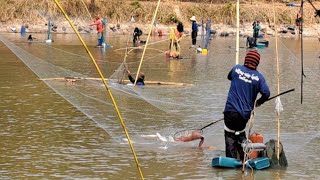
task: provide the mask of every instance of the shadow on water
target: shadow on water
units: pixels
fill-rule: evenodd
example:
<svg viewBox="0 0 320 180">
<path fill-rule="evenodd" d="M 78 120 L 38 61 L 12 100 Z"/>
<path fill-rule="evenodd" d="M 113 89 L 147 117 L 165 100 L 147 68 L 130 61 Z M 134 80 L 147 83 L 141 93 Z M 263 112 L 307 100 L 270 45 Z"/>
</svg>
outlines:
<svg viewBox="0 0 320 180">
<path fill-rule="evenodd" d="M 31 57 L 26 63 L 27 67 L 1 42 L 0 47 L 1 80 L 0 93 L 1 101 L 0 106 L 2 127 L 0 133 L 2 137 L 0 141 L 1 176 L 6 179 L 45 178 L 49 177 L 60 178 L 137 179 L 137 173 L 135 164 L 113 107 L 100 81 L 89 79 L 98 75 L 91 62 L 75 35 L 56 34 L 55 42 L 50 45 L 39 43 L 27 43 L 16 34 L 3 34 L 1 35 L 22 49 L 18 52 L 26 52 L 21 58 Z M 166 143 L 155 137 L 147 138 L 142 136 L 159 134 L 168 137 L 179 130 L 200 127 L 221 118 L 230 83 L 226 78 L 228 72 L 235 63 L 235 51 L 234 47 L 235 41 L 232 37 L 224 38 L 217 37 L 213 38 L 207 55 L 197 54 L 194 49 L 189 49 L 190 40 L 187 36 L 181 43 L 182 56 L 189 58 L 178 60 L 166 59 L 164 53 L 170 44 L 162 38 L 153 38 L 152 42 L 160 41 L 151 45 L 141 69 L 146 75 L 146 80 L 153 81 L 179 82 L 193 84 L 189 87 L 177 87 L 147 86 L 142 89 L 130 90 L 125 86 L 111 88 L 136 148 L 139 160 L 146 178 L 151 179 L 239 179 L 242 175 L 241 170 L 229 169 L 213 169 L 210 164 L 213 157 L 224 155 L 223 123 L 218 123 L 205 130 L 205 149 L 196 148 L 199 142 L 181 143 Z M 296 91 L 280 97 L 285 110 L 281 113 L 281 141 L 284 146 L 289 164 L 287 170 L 274 170 L 254 171 L 252 177 L 249 168 L 245 179 L 315 179 L 320 176 L 319 149 L 319 124 L 320 110 L 319 89 L 320 63 L 318 46 L 314 45 L 317 39 L 305 39 L 305 63 L 304 102 L 300 105 L 300 42 L 296 39 L 280 39 L 279 48 L 281 92 L 295 87 Z M 104 49 L 94 48 L 95 38 L 85 35 L 84 38 L 104 75 L 109 78 L 123 61 L 127 36 L 117 36 L 108 38 L 113 48 Z M 271 100 L 256 110 L 255 122 L 253 130 L 264 134 L 265 140 L 276 139 L 277 131 L 277 120 L 274 104 Z M 272 95 L 276 94 L 278 85 L 274 42 L 271 38 L 269 48 L 259 49 L 262 58 L 258 69 L 265 75 Z M 129 69 L 133 72 L 137 71 L 143 48 L 132 50 L 127 59 Z M 68 83 L 62 78 L 68 75 L 88 78 Z M 240 52 L 240 64 L 242 64 L 247 50 L 242 48 Z M 39 80 L 39 78 L 59 78 L 54 80 Z M 241 39 L 240 43 L 245 45 L 245 39 Z"/>
</svg>

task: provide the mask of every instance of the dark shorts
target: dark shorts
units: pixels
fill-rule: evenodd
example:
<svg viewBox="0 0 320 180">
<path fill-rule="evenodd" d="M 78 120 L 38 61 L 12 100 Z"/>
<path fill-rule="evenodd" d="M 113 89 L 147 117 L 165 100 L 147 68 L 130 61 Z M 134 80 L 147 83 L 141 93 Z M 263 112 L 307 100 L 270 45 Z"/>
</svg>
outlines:
<svg viewBox="0 0 320 180">
<path fill-rule="evenodd" d="M 248 121 L 248 119 L 244 119 L 238 112 L 224 112 L 224 120 L 225 124 L 229 129 L 237 131 L 241 131 L 241 130 L 245 129 L 246 125 Z"/>
<path fill-rule="evenodd" d="M 226 157 L 229 157 L 237 159 L 240 158 L 240 160 L 243 160 L 244 158 L 244 152 L 242 147 L 241 144 L 242 143 L 246 140 L 246 134 L 247 133 L 243 132 L 238 135 L 235 134 L 230 132 L 224 131 L 225 137 L 225 145 Z"/>
<path fill-rule="evenodd" d="M 239 158 L 243 160 L 244 156 L 243 147 L 242 149 L 241 143 L 243 143 L 246 139 L 246 135 L 245 131 L 237 135 L 233 132 L 229 132 L 225 130 L 224 132 L 225 136 L 226 157 Z M 224 112 L 224 121 L 226 126 L 231 130 L 237 131 L 241 131 L 245 129 L 248 120 L 243 118 L 238 112 Z"/>
</svg>

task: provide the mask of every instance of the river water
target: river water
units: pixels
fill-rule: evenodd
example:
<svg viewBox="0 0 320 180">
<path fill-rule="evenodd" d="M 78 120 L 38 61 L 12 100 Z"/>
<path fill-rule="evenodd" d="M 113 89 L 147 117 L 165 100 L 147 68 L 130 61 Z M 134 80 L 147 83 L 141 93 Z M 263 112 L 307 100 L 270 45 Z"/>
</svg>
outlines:
<svg viewBox="0 0 320 180">
<path fill-rule="evenodd" d="M 183 143 L 165 143 L 156 138 L 141 136 L 159 133 L 166 137 L 170 134 L 182 129 L 199 128 L 213 121 L 221 118 L 230 82 L 226 78 L 228 72 L 235 63 L 235 37 L 213 37 L 207 55 L 197 54 L 194 49 L 188 49 L 191 42 L 189 35 L 181 41 L 183 59 L 178 60 L 166 59 L 164 52 L 168 46 L 167 37 L 152 37 L 150 45 L 142 65 L 142 69 L 146 75 L 146 80 L 153 81 L 178 82 L 194 84 L 190 87 L 164 86 L 146 86 L 143 91 L 145 100 L 138 99 L 115 90 L 115 100 L 119 103 L 119 107 L 133 143 L 145 179 L 316 179 L 320 178 L 320 159 L 317 152 L 320 148 L 320 116 L 319 81 L 320 75 L 319 44 L 317 39 L 309 38 L 304 39 L 304 65 L 303 100 L 301 105 L 301 77 L 300 40 L 292 38 L 280 38 L 278 43 L 280 67 L 280 92 L 295 88 L 294 92 L 281 96 L 281 101 L 284 109 L 280 117 L 281 124 L 280 139 L 284 147 L 289 166 L 285 169 L 270 169 L 259 171 L 247 169 L 244 177 L 240 169 L 216 169 L 211 167 L 211 159 L 224 154 L 223 123 L 218 123 L 205 129 L 205 147 L 197 148 L 197 142 Z M 110 99 L 97 98 L 99 93 L 89 90 L 90 86 L 83 80 L 69 83 L 59 80 L 40 80 L 49 77 L 53 73 L 40 64 L 33 67 L 31 63 L 43 60 L 50 63 L 48 67 L 58 66 L 88 77 L 99 77 L 76 36 L 72 34 L 54 34 L 54 42 L 49 45 L 41 42 L 28 43 L 19 34 L 0 34 L 33 57 L 27 65 L 20 60 L 30 55 L 22 55 L 19 59 L 4 43 L 0 42 L 0 98 L 0 136 L 0 179 L 140 179 L 133 157 Z M 110 77 L 123 61 L 127 38 L 123 35 L 108 37 L 108 42 L 114 47 L 105 49 L 94 48 L 96 35 L 83 35 L 84 39 L 106 78 Z M 277 139 L 277 118 L 274 101 L 270 101 L 256 109 L 253 131 L 263 133 L 265 142 L 271 139 Z M 271 96 L 276 95 L 278 86 L 276 61 L 275 40 L 271 38 L 269 48 L 259 49 L 261 56 L 259 69 L 265 76 L 271 91 Z M 132 50 L 127 60 L 131 72 L 137 71 L 143 48 Z M 245 45 L 245 38 L 240 39 L 240 64 L 242 64 L 246 52 Z M 68 94 L 67 88 L 71 88 L 76 92 L 81 91 L 85 96 L 81 97 L 76 94 Z M 45 39 L 45 34 L 34 34 L 39 39 Z M 107 103 L 101 103 L 98 99 L 103 99 Z"/>
</svg>

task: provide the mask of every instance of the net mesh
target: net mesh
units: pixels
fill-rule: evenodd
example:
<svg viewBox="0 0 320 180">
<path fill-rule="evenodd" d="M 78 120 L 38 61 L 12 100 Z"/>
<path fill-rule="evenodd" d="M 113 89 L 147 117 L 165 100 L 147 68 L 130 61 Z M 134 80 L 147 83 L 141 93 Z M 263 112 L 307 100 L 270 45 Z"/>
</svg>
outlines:
<svg viewBox="0 0 320 180">
<path fill-rule="evenodd" d="M 193 136 L 196 136 L 203 135 L 203 130 L 195 129 L 190 129 L 188 130 L 184 130 L 176 132 L 173 136 L 173 139 L 176 141 L 186 141 L 190 140 L 189 141 L 193 140 Z"/>
<path fill-rule="evenodd" d="M 97 59 L 97 63 L 109 80 L 108 84 L 111 89 L 124 118 L 129 121 L 128 128 L 131 133 L 141 132 L 154 134 L 155 129 L 166 135 L 170 135 L 181 129 L 192 129 L 187 132 L 181 133 L 181 136 L 188 136 L 196 128 L 221 117 L 227 96 L 228 89 L 230 85 L 226 79 L 227 73 L 234 64 L 234 50 L 225 47 L 234 44 L 233 39 L 224 39 L 223 43 L 218 40 L 211 52 L 214 56 L 203 56 L 182 48 L 182 54 L 190 54 L 190 60 L 186 61 L 182 60 L 164 61 L 164 52 L 153 51 L 152 47 L 147 51 L 142 70 L 146 75 L 146 80 L 171 81 L 173 85 L 160 86 L 155 83 L 149 84 L 142 88 L 132 86 L 132 83 L 127 83 L 125 70 L 127 65 L 133 72 L 139 66 L 142 49 L 136 48 L 132 50 L 133 54 L 128 54 L 127 62 L 118 63 L 123 57 L 123 52 L 108 51 L 108 56 L 103 60 Z M 123 136 L 114 108 L 99 78 L 92 78 L 98 76 L 89 58 L 78 51 L 80 46 L 76 45 L 69 47 L 64 45 L 56 46 L 49 46 L 39 43 L 15 45 L 0 35 L 0 40 L 9 48 L 41 79 L 56 92 L 98 124 L 114 137 Z M 300 67 L 299 54 L 295 54 L 290 51 L 290 43 L 283 42 L 280 46 L 283 51 L 280 55 L 280 66 L 281 92 L 296 87 L 296 91 L 281 97 L 284 108 L 283 112 L 289 121 L 284 121 L 282 126 L 299 126 L 292 122 L 297 113 L 303 113 L 303 110 L 287 109 L 286 104 L 298 102 L 299 98 L 286 98 L 298 94 L 300 83 Z M 274 51 L 271 44 L 269 48 L 259 50 L 262 58 L 258 70 L 263 73 L 270 87 L 271 94 L 275 95 L 277 91 L 277 76 Z M 266 103 L 263 111 L 257 110 L 257 122 L 254 126 L 267 133 L 271 129 L 276 129 L 276 122 L 266 126 L 259 126 L 259 123 L 271 122 L 276 119 L 275 114 L 270 114 L 274 109 L 273 103 Z M 315 83 L 319 77 L 319 63 L 317 59 L 306 63 L 305 73 L 308 78 L 306 83 L 315 87 L 320 87 Z M 314 98 L 314 92 L 309 92 L 304 95 L 310 99 Z M 308 50 L 306 59 L 316 55 Z M 169 44 L 165 43 L 158 45 L 163 49 L 167 48 Z M 241 50 L 240 59 L 244 60 L 245 52 Z M 68 82 L 65 77 L 69 77 L 73 81 Z M 181 82 L 189 85 L 176 85 Z M 68 52 L 61 50 L 68 48 Z M 306 117 L 312 116 L 306 113 Z"/>
<path fill-rule="evenodd" d="M 124 62 L 120 64 L 120 65 L 109 78 L 108 80 L 112 83 L 125 84 L 125 83 L 124 79 L 125 81 L 127 74 L 127 64 L 124 60 Z"/>
</svg>

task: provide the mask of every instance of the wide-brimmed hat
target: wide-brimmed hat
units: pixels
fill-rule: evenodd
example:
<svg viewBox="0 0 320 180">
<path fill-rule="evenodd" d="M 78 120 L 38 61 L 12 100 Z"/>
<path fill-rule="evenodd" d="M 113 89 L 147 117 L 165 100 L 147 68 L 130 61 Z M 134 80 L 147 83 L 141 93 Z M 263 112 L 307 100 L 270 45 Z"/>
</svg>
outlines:
<svg viewBox="0 0 320 180">
<path fill-rule="evenodd" d="M 193 16 L 189 19 L 192 21 L 196 21 L 196 20 L 195 16 Z"/>
</svg>

